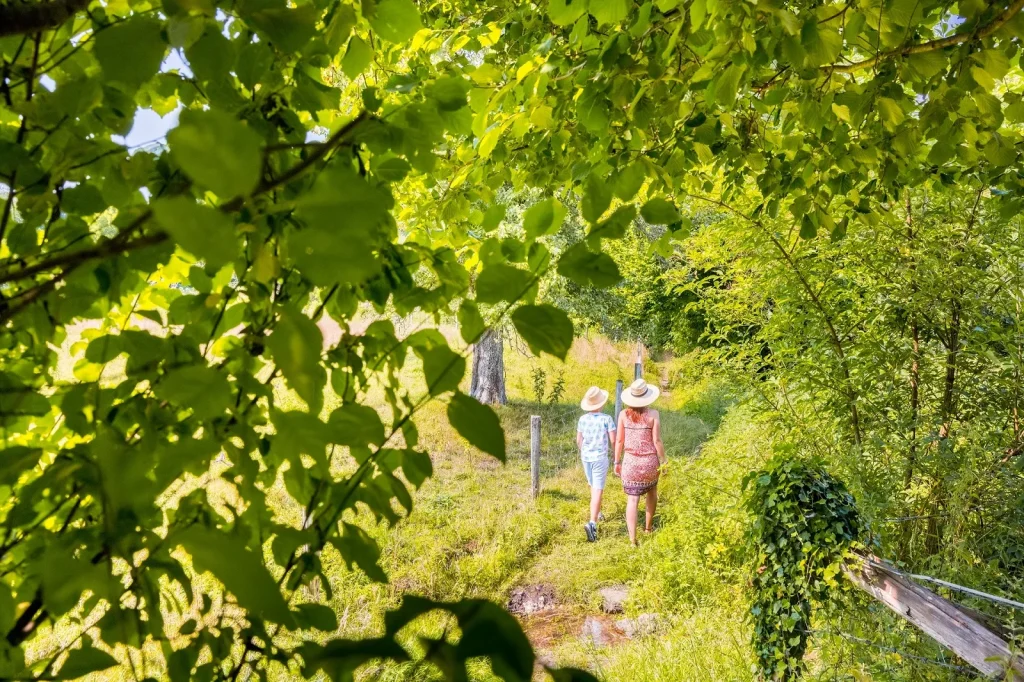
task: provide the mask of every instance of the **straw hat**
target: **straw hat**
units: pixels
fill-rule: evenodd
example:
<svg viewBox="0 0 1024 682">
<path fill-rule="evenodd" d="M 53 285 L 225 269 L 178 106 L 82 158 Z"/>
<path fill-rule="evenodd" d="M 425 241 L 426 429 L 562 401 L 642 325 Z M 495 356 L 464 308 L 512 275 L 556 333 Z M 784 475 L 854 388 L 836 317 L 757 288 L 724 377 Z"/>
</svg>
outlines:
<svg viewBox="0 0 1024 682">
<path fill-rule="evenodd" d="M 609 396 L 608 391 L 603 390 L 595 386 L 591 386 L 587 391 L 583 399 L 580 404 L 583 411 L 592 411 L 601 409 L 607 401 Z"/>
<path fill-rule="evenodd" d="M 642 379 L 637 379 L 628 389 L 622 392 L 621 397 L 623 403 L 628 406 L 636 408 L 645 407 L 651 404 L 659 397 L 660 391 L 656 386 L 647 383 Z"/>
</svg>

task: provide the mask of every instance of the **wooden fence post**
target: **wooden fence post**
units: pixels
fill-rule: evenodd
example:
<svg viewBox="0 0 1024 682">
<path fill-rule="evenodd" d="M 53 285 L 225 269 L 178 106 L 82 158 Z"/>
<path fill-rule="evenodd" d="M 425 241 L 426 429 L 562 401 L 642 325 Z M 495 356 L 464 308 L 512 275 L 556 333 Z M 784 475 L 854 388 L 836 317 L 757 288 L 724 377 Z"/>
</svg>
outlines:
<svg viewBox="0 0 1024 682">
<path fill-rule="evenodd" d="M 538 498 L 540 491 L 540 465 L 541 443 L 541 417 L 534 414 L 531 418 L 531 486 L 533 499 Z"/>
<path fill-rule="evenodd" d="M 615 390 L 615 398 L 614 417 L 616 425 L 618 424 L 618 418 L 622 408 L 622 403 L 621 396 L 623 389 L 623 380 L 617 380 Z"/>
<path fill-rule="evenodd" d="M 862 556 L 858 566 L 844 567 L 845 576 L 855 585 L 908 621 L 940 644 L 959 656 L 985 675 L 1003 680 L 1024 680 L 1024 659 L 1008 645 L 1005 640 L 964 609 L 912 581 L 899 572 L 888 569 L 885 565 Z"/>
</svg>

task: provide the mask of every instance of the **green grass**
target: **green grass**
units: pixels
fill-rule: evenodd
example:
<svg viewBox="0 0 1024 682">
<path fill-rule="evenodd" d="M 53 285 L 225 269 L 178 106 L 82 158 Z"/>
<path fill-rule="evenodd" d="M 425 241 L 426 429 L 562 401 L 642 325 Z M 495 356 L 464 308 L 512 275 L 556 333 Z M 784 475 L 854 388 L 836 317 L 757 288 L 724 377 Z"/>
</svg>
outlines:
<svg viewBox="0 0 1024 682">
<path fill-rule="evenodd" d="M 659 404 L 670 467 L 662 483 L 656 533 L 634 550 L 628 543 L 624 519 L 625 497 L 615 477 L 608 481 L 599 543 L 587 543 L 583 530 L 589 497 L 575 445 L 576 401 L 592 383 L 612 390 L 615 379 L 631 371 L 629 350 L 602 342 L 577 344 L 566 364 L 522 356 L 514 348 L 506 351 L 510 404 L 498 410 L 508 438 L 508 461 L 503 465 L 469 447 L 448 428 L 441 404 L 429 404 L 418 417 L 421 441 L 432 455 L 436 473 L 416 494 L 413 514 L 391 529 L 380 525 L 370 529 L 382 547 L 382 563 L 390 578 L 389 585 L 370 584 L 361 573 L 349 571 L 328 549 L 324 556 L 335 589 L 331 604 L 339 614 L 341 636 L 362 637 L 379 633 L 384 612 L 397 604 L 402 593 L 411 592 L 439 599 L 486 597 L 504 604 L 515 586 L 540 584 L 553 588 L 559 606 L 553 611 L 522 620 L 545 663 L 586 667 L 606 679 L 678 680 L 683 679 L 750 680 L 749 636 L 745 624 L 740 551 L 744 517 L 739 505 L 739 478 L 764 457 L 755 445 L 760 435 L 745 411 L 729 411 L 730 399 L 696 357 L 670 361 L 670 391 Z M 588 615 L 600 614 L 599 588 L 618 583 L 630 585 L 626 616 L 657 612 L 663 623 L 657 635 L 628 642 L 618 635 L 612 645 L 597 650 L 580 639 L 580 625 Z M 536 502 L 530 497 L 529 422 L 533 413 L 542 416 L 542 493 Z M 532 369 L 543 366 L 550 385 L 561 371 L 567 383 L 561 404 L 538 404 L 532 400 Z M 429 670 L 395 666 L 366 671 L 374 679 L 433 679 Z M 437 632 L 441 622 L 427 620 L 418 627 Z M 473 679 L 491 679 L 484 666 Z"/>
</svg>

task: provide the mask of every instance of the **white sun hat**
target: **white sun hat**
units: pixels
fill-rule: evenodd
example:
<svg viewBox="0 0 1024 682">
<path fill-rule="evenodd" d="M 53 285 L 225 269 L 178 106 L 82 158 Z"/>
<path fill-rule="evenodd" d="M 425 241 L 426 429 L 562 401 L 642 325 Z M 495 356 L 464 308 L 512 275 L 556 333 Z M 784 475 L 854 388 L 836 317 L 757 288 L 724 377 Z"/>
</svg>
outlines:
<svg viewBox="0 0 1024 682">
<path fill-rule="evenodd" d="M 608 391 L 603 390 L 595 386 L 591 386 L 587 391 L 583 399 L 580 404 L 581 408 L 585 411 L 592 411 L 600 409 L 604 406 L 608 399 L 609 395 Z"/>
<path fill-rule="evenodd" d="M 628 389 L 622 392 L 621 397 L 623 404 L 636 408 L 645 407 L 653 403 L 660 396 L 660 390 L 655 386 L 647 383 L 642 379 L 637 379 Z"/>
</svg>

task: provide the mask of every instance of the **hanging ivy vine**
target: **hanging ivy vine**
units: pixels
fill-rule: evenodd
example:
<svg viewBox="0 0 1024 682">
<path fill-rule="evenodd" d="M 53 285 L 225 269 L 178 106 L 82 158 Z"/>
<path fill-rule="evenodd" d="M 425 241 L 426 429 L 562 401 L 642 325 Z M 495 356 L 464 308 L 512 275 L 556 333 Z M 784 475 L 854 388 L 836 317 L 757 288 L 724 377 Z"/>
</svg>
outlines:
<svg viewBox="0 0 1024 682">
<path fill-rule="evenodd" d="M 813 611 L 834 600 L 840 586 L 838 579 L 843 559 L 862 535 L 863 525 L 853 497 L 842 482 L 833 477 L 820 464 L 779 455 L 762 470 L 751 474 L 744 481 L 748 509 L 753 517 L 751 538 L 756 558 L 750 616 L 753 623 L 753 644 L 761 676 L 765 680 L 794 680 L 802 675 Z"/>
</svg>

